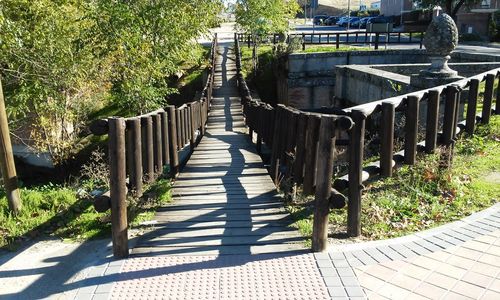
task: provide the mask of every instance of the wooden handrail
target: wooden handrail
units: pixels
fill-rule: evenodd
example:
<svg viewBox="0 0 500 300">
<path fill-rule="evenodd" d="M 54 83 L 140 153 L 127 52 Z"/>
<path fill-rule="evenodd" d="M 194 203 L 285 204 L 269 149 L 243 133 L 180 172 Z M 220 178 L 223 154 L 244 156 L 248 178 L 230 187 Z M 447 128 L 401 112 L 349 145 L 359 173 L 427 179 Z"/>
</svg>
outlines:
<svg viewBox="0 0 500 300">
<path fill-rule="evenodd" d="M 239 39 L 241 35 L 235 35 L 235 47 L 238 85 L 246 123 L 250 134 L 256 133 L 258 137 L 257 142 L 260 150 L 260 135 L 271 150 L 270 172 L 276 186 L 283 180 L 295 186 L 302 185 L 304 194 L 308 195 L 316 193 L 313 238 L 312 246 L 314 251 L 324 251 L 327 244 L 326 232 L 328 207 L 340 208 L 345 205 L 345 195 L 341 194 L 338 190 L 348 194 L 348 235 L 357 236 L 361 234 L 361 196 L 364 188 L 363 183 L 371 177 L 377 175 L 384 177 L 391 176 L 397 162 L 413 165 L 417 160 L 416 151 L 434 152 L 438 144 L 444 146 L 443 166 L 450 166 L 456 135 L 463 129 L 472 135 L 476 122 L 488 123 L 491 114 L 500 114 L 500 88 L 494 93 L 495 79 L 500 86 L 500 68 L 495 69 L 451 83 L 439 86 L 343 109 L 329 108 L 300 110 L 279 104 L 275 107 L 253 99 L 250 91 L 241 73 L 241 61 Z M 380 130 L 382 140 L 380 144 L 380 161 L 363 168 L 365 128 L 367 118 L 376 113 L 381 113 L 384 120 Z M 338 139 L 338 145 L 348 145 L 348 171 L 346 175 L 336 180 L 331 188 L 331 161 L 334 157 L 335 137 L 346 131 L 349 131 L 349 140 Z M 406 117 L 404 132 L 404 150 L 394 148 L 394 133 L 396 110 L 403 111 Z M 427 103 L 425 139 L 422 143 L 417 141 L 420 105 L 423 100 Z M 459 114 L 458 103 L 460 92 L 469 87 L 467 114 L 466 122 L 458 124 Z M 479 84 L 484 81 L 485 85 L 483 108 L 478 119 L 476 110 Z M 438 126 L 443 122 L 443 131 L 438 136 Z M 444 111 L 443 121 L 440 122 L 439 110 Z M 439 108 L 442 96 L 445 100 L 443 108 Z M 492 106 L 494 97 L 496 102 L 494 110 Z"/>
</svg>

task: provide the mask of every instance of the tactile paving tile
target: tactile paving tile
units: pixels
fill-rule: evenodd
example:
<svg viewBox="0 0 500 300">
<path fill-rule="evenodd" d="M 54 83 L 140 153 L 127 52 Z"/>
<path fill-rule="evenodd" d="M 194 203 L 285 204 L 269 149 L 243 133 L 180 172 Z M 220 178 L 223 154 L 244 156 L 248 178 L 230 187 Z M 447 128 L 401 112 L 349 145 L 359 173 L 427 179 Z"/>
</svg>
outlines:
<svg viewBox="0 0 500 300">
<path fill-rule="evenodd" d="M 256 255 L 193 256 L 160 256 L 131 258 L 125 262 L 112 290 L 111 299 L 279 299 L 330 299 L 328 293 L 315 262 L 313 255 L 309 254 L 294 255 L 276 254 Z"/>
</svg>

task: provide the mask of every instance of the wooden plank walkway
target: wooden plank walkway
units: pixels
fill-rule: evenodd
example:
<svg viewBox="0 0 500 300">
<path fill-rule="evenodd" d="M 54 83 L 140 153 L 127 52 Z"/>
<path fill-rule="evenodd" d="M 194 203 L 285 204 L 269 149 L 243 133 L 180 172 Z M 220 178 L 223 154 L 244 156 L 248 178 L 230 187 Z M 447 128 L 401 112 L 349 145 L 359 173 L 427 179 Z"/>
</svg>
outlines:
<svg viewBox="0 0 500 300">
<path fill-rule="evenodd" d="M 281 196 L 276 193 L 274 185 L 254 147 L 247 136 L 236 84 L 236 69 L 232 49 L 226 45 L 218 48 L 218 56 L 216 66 L 214 97 L 205 135 L 174 184 L 172 204 L 159 210 L 154 218 L 157 222 L 156 229 L 140 238 L 133 250 L 134 254 L 144 255 L 150 253 L 192 255 L 244 254 L 270 253 L 305 250 L 302 237 L 295 228 L 288 227 L 293 222 L 284 208 Z"/>
</svg>

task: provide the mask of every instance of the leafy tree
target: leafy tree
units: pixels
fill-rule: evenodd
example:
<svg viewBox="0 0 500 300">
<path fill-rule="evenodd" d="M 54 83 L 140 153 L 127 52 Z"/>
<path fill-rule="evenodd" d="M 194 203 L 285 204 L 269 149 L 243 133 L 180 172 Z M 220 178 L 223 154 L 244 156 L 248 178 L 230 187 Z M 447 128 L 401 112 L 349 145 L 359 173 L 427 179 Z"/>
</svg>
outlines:
<svg viewBox="0 0 500 300">
<path fill-rule="evenodd" d="M 192 60 L 197 46 L 196 39 L 218 22 L 218 14 L 222 7 L 221 0 L 135 0 L 1 0 L 0 8 L 0 73 L 4 82 L 9 119 L 14 121 L 11 128 L 24 134 L 19 138 L 39 150 L 48 150 L 57 163 L 68 157 L 90 112 L 112 101 L 125 108 L 132 113 L 141 113 L 163 105 L 168 94 L 176 91 L 168 85 L 168 77 L 177 72 L 182 62 Z"/>
<path fill-rule="evenodd" d="M 168 77 L 178 71 L 182 61 L 192 60 L 193 49 L 200 46 L 196 43 L 196 38 L 205 33 L 217 22 L 218 13 L 222 8 L 222 3 L 217 0 L 155 0 L 121 1 L 117 3 L 106 0 L 97 0 L 97 7 L 92 17 L 95 21 L 96 26 L 92 35 L 97 39 L 102 41 L 101 55 L 112 57 L 115 76 L 112 80 L 113 86 L 113 94 L 117 102 L 135 112 L 145 112 L 159 107 L 165 104 L 165 96 L 176 91 L 169 87 L 167 81 Z"/>
<path fill-rule="evenodd" d="M 466 6 L 472 5 L 481 2 L 478 0 L 413 0 L 413 2 L 414 2 L 425 8 L 427 7 L 431 7 L 439 5 L 439 6 L 443 7 L 444 11 L 448 14 L 455 20 L 456 20 L 456 15 L 461 7 L 465 5 Z"/>
<path fill-rule="evenodd" d="M 295 0 L 238 0 L 236 7 L 236 21 L 240 28 L 255 35 L 263 35 L 276 32 L 279 33 L 284 33 L 289 30 L 288 20 L 294 17 L 300 8 Z"/>
</svg>

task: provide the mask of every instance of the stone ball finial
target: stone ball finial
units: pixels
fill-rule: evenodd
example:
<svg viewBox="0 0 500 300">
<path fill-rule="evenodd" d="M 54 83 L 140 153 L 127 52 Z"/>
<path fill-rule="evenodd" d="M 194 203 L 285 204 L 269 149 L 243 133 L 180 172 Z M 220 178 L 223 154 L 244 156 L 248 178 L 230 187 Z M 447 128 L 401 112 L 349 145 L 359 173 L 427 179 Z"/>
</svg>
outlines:
<svg viewBox="0 0 500 300">
<path fill-rule="evenodd" d="M 452 18 L 446 13 L 442 13 L 434 17 L 433 15 L 433 19 L 426 31 L 424 36 L 423 43 L 427 51 L 430 56 L 448 56 L 456 47 L 458 43 L 458 30 L 456 25 Z"/>
</svg>

